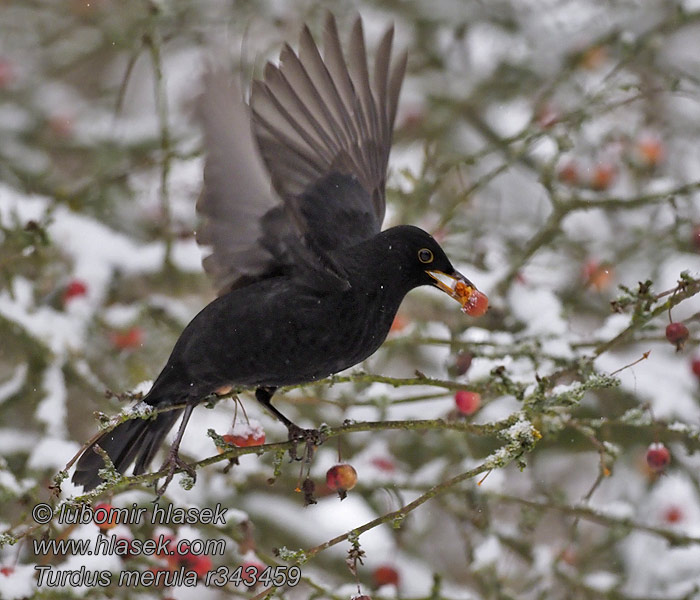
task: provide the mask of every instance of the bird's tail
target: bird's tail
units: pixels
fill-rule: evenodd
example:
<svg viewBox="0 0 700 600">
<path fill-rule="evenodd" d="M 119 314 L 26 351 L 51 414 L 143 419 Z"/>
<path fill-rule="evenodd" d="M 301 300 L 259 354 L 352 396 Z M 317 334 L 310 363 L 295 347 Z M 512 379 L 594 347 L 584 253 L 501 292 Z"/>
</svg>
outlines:
<svg viewBox="0 0 700 600">
<path fill-rule="evenodd" d="M 183 410 L 179 409 L 160 413 L 154 420 L 149 419 L 145 420 L 140 418 L 128 420 L 102 435 L 86 449 L 78 461 L 75 472 L 72 478 L 73 483 L 80 485 L 87 491 L 93 489 L 103 481 L 98 474 L 99 470 L 105 467 L 103 457 L 94 451 L 94 447 L 98 445 L 105 451 L 118 471 L 123 474 L 131 463 L 136 461 L 134 474 L 141 474 L 147 469 L 167 434 L 176 422 Z"/>
</svg>

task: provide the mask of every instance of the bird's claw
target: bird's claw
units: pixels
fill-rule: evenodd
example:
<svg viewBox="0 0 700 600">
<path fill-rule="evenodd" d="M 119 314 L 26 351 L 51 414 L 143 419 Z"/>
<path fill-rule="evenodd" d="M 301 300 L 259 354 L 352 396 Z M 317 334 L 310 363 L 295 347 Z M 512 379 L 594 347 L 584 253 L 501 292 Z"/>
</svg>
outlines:
<svg viewBox="0 0 700 600">
<path fill-rule="evenodd" d="M 160 469 L 162 471 L 167 468 L 167 472 L 165 480 L 161 486 L 156 488 L 156 493 L 158 498 L 164 494 L 167 488 L 174 477 L 175 473 L 179 468 L 183 470 L 195 481 L 197 476 L 195 469 L 181 458 L 176 450 L 171 450 L 168 455 L 168 457 Z"/>
<path fill-rule="evenodd" d="M 324 442 L 326 438 L 318 429 L 303 429 L 293 424 L 288 427 L 288 439 L 292 444 L 289 450 L 291 460 L 296 461 L 304 460 L 306 462 L 310 462 L 312 458 L 316 448 Z M 304 454 L 300 457 L 297 452 L 297 445 L 303 441 L 305 444 Z"/>
</svg>

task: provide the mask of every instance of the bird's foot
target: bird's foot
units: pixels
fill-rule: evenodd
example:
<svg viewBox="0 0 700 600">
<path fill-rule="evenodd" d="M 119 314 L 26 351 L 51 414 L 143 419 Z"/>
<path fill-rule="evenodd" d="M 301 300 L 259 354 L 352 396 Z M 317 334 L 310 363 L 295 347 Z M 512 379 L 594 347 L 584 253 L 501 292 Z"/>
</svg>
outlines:
<svg viewBox="0 0 700 600">
<path fill-rule="evenodd" d="M 318 429 L 303 429 L 291 423 L 288 427 L 288 438 L 292 445 L 289 450 L 290 458 L 294 461 L 304 460 L 306 463 L 310 462 L 314 454 L 316 448 L 322 444 L 326 438 Z M 299 456 L 297 450 L 298 444 L 304 441 L 305 447 L 303 454 Z"/>
<path fill-rule="evenodd" d="M 162 471 L 167 468 L 167 472 L 165 480 L 161 486 L 156 488 L 156 493 L 158 498 L 164 494 L 167 488 L 174 477 L 175 473 L 179 468 L 183 470 L 192 478 L 193 482 L 196 481 L 196 472 L 193 467 L 180 458 L 177 448 L 171 448 L 168 454 L 168 457 L 160 469 Z"/>
</svg>

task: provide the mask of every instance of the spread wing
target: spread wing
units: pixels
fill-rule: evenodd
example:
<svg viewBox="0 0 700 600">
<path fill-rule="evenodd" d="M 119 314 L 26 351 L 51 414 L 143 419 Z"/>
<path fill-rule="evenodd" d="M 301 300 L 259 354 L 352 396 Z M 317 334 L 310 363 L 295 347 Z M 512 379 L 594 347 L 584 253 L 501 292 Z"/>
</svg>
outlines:
<svg viewBox="0 0 700 600">
<path fill-rule="evenodd" d="M 206 153 L 204 189 L 197 208 L 204 221 L 198 233 L 198 242 L 213 249 L 204 262 L 205 269 L 213 278 L 220 294 L 246 283 L 298 268 L 308 276 L 339 285 L 347 285 L 342 268 L 333 258 L 334 251 L 353 245 L 379 232 L 385 211 L 384 188 L 394 120 L 406 63 L 405 53 L 391 65 L 392 27 L 384 34 L 378 47 L 371 77 L 368 64 L 361 19 L 357 19 L 352 29 L 346 58 L 342 51 L 335 20 L 330 14 L 326 22 L 323 57 L 306 26 L 302 31 L 298 54 L 285 45 L 278 66 L 267 64 L 262 80 L 253 83 L 249 108 L 229 77 L 213 70 L 206 74 L 198 111 L 203 128 Z"/>
</svg>

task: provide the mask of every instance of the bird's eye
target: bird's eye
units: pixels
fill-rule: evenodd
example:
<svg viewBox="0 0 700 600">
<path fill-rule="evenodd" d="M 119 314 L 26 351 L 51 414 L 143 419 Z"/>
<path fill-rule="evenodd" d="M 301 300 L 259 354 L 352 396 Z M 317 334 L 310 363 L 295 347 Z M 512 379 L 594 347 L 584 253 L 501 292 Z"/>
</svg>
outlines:
<svg viewBox="0 0 700 600">
<path fill-rule="evenodd" d="M 426 248 L 424 248 L 418 251 L 418 257 L 421 263 L 430 263 L 434 260 L 433 252 Z"/>
</svg>

